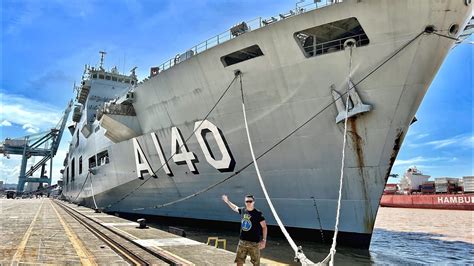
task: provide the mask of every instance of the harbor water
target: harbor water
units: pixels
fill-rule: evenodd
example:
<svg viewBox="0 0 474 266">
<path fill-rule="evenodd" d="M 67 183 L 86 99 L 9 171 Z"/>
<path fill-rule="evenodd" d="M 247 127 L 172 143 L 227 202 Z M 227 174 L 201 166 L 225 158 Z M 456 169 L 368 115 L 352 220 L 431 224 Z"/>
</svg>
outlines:
<svg viewBox="0 0 474 266">
<path fill-rule="evenodd" d="M 370 249 L 366 250 L 337 246 L 337 253 L 335 259 L 337 265 L 357 265 L 382 264 L 386 265 L 426 264 L 474 264 L 474 212 L 470 211 L 418 209 L 386 208 L 381 207 L 378 213 Z M 206 242 L 208 237 L 219 237 L 227 240 L 227 249 L 235 252 L 238 239 L 238 225 L 235 230 L 194 225 L 190 226 L 179 224 L 180 228 L 185 230 L 187 237 L 202 242 Z M 289 245 L 283 237 L 275 236 L 269 236 L 267 246 L 262 253 L 262 257 L 289 264 L 297 265 L 293 260 L 293 252 Z M 328 253 L 330 245 L 295 239 L 298 245 L 302 246 L 305 254 L 313 261 L 321 261 Z M 165 224 L 161 221 L 152 226 L 167 228 L 170 224 Z"/>
</svg>

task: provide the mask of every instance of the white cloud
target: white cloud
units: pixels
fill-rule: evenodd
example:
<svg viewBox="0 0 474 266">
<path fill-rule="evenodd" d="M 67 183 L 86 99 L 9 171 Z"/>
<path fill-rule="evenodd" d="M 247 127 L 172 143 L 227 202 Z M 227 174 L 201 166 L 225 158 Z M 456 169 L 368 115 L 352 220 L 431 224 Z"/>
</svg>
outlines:
<svg viewBox="0 0 474 266">
<path fill-rule="evenodd" d="M 415 136 L 415 139 L 421 139 L 426 137 L 430 135 L 427 133 L 422 133 L 424 134 L 419 134 Z"/>
<path fill-rule="evenodd" d="M 408 144 L 408 146 L 413 147 L 430 146 L 434 148 L 435 149 L 439 149 L 447 147 L 453 147 L 470 148 L 474 148 L 474 135 L 468 134 L 462 134 L 460 135 L 459 135 L 448 138 L 425 142 L 426 143 L 412 144 Z"/>
<path fill-rule="evenodd" d="M 25 124 L 21 127 L 24 129 L 28 132 L 31 133 L 38 133 L 40 129 L 39 128 L 32 125 L 28 123 L 26 124 Z"/>
<path fill-rule="evenodd" d="M 7 120 L 3 120 L 0 124 L 0 128 L 2 126 L 6 126 L 7 127 L 12 126 L 12 123 Z"/>
<path fill-rule="evenodd" d="M 7 159 L 6 157 L 1 157 L 0 160 L 0 179 L 4 181 L 4 183 L 17 183 L 17 180 L 20 172 L 20 168 L 21 158 L 15 156 L 14 158 L 12 155 L 11 159 Z"/>
<path fill-rule="evenodd" d="M 401 166 L 403 165 L 408 166 L 412 166 L 420 164 L 418 163 L 435 162 L 445 161 L 444 162 L 454 161 L 458 158 L 454 157 L 455 158 L 444 157 L 429 157 L 429 158 L 421 156 L 411 158 L 407 159 L 397 159 L 394 164 L 394 166 Z"/>
<path fill-rule="evenodd" d="M 20 95 L 11 94 L 0 91 L 0 99 L 1 103 L 0 108 L 0 117 L 3 121 L 2 124 L 6 121 L 10 124 L 17 124 L 30 133 L 36 133 L 41 130 L 45 130 L 55 126 L 59 121 L 63 111 L 46 103 L 27 98 Z"/>
</svg>

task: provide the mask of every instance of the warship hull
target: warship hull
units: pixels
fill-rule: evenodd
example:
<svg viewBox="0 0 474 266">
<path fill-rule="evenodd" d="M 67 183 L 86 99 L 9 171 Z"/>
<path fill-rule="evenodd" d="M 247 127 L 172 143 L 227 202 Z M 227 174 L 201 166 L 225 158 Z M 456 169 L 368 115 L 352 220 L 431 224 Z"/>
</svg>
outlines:
<svg viewBox="0 0 474 266">
<path fill-rule="evenodd" d="M 462 0 L 454 1 L 365 1 L 347 1 L 299 14 L 246 33 L 193 56 L 137 85 L 133 90 L 135 115 L 140 129 L 139 135 L 123 141 L 112 141 L 106 137 L 114 129 L 99 127 L 88 138 L 80 137 L 77 148 L 70 150 L 68 161 L 81 156 L 87 158 L 104 150 L 108 151 L 108 163 L 95 168 L 87 180 L 87 171 L 75 176 L 74 182 L 66 182 L 62 194 L 70 200 L 93 206 L 92 194 L 98 208 L 112 212 L 228 222 L 239 222 L 239 217 L 222 202 L 221 195 L 226 193 L 231 201 L 243 206 L 243 195 L 252 194 L 256 197 L 256 207 L 263 212 L 269 225 L 277 224 L 265 200 L 253 165 L 239 171 L 252 160 L 245 129 L 241 96 L 243 91 L 249 127 L 255 153 L 258 157 L 317 113 L 311 121 L 258 160 L 262 176 L 272 201 L 284 225 L 297 231 L 309 229 L 316 240 L 320 240 L 320 230 L 329 236 L 335 225 L 345 121 L 335 121 L 342 111 L 336 106 L 333 90 L 343 95 L 350 79 L 362 104 L 371 107 L 347 120 L 347 141 L 339 229 L 341 233 L 339 243 L 347 244 L 350 239 L 358 241 L 360 247 L 368 247 L 384 186 L 409 126 L 431 82 L 454 43 L 453 39 L 422 32 L 428 27 L 448 36 L 451 25 L 465 26 L 473 8 Z M 349 18 L 356 18 L 368 40 L 355 47 L 309 54 L 298 42 L 297 32 Z M 224 56 L 257 44 L 262 55 L 240 62 L 226 65 Z M 168 206 L 161 206 L 205 189 L 232 175 L 228 180 L 205 192 Z M 174 149 L 182 156 L 171 159 L 164 168 L 160 156 L 160 145 L 165 159 L 173 155 Z M 206 131 L 194 131 L 205 118 L 211 128 Z M 213 111 L 205 117 L 230 83 L 230 88 Z M 239 79 L 232 81 L 237 70 L 242 73 L 242 91 Z M 176 139 L 189 137 L 183 148 Z M 157 174 L 151 178 L 148 168 Z"/>
</svg>

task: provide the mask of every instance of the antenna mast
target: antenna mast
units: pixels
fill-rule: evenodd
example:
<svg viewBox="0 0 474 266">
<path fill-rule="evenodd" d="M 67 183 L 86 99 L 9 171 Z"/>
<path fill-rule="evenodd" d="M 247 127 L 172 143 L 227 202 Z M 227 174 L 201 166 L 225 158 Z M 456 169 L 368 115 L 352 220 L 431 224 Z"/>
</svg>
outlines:
<svg viewBox="0 0 474 266">
<path fill-rule="evenodd" d="M 100 67 L 99 65 L 100 70 L 104 70 L 103 66 L 104 58 L 104 57 L 106 53 L 105 51 L 99 51 L 100 55 L 101 53 L 100 63 Z"/>
</svg>

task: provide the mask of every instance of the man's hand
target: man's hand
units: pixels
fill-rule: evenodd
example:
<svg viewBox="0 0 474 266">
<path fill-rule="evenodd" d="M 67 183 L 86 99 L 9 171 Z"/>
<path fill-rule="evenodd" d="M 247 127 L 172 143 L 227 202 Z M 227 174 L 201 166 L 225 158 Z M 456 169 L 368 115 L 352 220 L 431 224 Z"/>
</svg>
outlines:
<svg viewBox="0 0 474 266">
<path fill-rule="evenodd" d="M 223 194 L 225 195 L 222 195 L 222 200 L 227 203 L 228 202 L 228 198 L 227 195 Z"/>
<path fill-rule="evenodd" d="M 228 195 L 223 194 L 225 195 L 222 195 L 222 199 L 233 211 L 238 212 L 239 212 L 238 207 L 239 206 L 237 206 L 231 202 L 229 200 L 227 196 Z"/>
<path fill-rule="evenodd" d="M 265 248 L 266 246 L 266 240 L 261 240 L 258 244 L 259 249 L 261 250 Z"/>
</svg>

